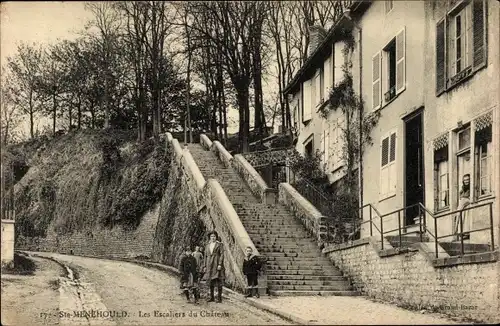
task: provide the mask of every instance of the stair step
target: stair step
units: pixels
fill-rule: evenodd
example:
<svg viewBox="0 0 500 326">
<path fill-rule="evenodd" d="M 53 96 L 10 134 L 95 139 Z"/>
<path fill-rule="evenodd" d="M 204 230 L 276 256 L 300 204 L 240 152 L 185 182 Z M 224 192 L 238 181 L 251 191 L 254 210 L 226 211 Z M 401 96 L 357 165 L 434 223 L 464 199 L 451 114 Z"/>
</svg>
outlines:
<svg viewBox="0 0 500 326">
<path fill-rule="evenodd" d="M 276 280 L 281 280 L 286 281 L 297 280 L 301 281 L 305 280 L 320 281 L 345 281 L 345 278 L 343 276 L 335 275 L 320 276 L 312 275 L 267 275 L 267 278 L 268 282 Z"/>
<path fill-rule="evenodd" d="M 270 268 L 266 269 L 266 275 L 282 275 L 280 276 L 289 275 L 296 275 L 303 276 L 307 275 L 314 276 L 343 276 L 341 271 L 332 266 L 332 269 L 328 270 L 318 269 L 278 269 Z"/>
<path fill-rule="evenodd" d="M 354 291 L 300 291 L 294 290 L 295 291 L 280 290 L 271 290 L 270 288 L 269 293 L 270 295 L 279 296 L 334 296 L 357 296 L 361 295 L 358 292 Z"/>
<path fill-rule="evenodd" d="M 313 289 L 317 287 L 333 287 L 337 289 L 350 289 L 351 287 L 345 279 L 340 279 L 336 281 L 331 281 L 309 280 L 268 280 L 267 283 L 272 288 L 276 289 L 277 286 L 286 286 L 290 287 L 299 286 L 308 286 Z"/>
<path fill-rule="evenodd" d="M 269 284 L 269 288 L 275 291 L 285 290 L 294 291 L 347 291 L 352 289 L 352 288 L 349 284 L 345 283 L 340 283 L 335 285 L 327 286 L 322 286 L 300 285 L 274 285 Z"/>
<path fill-rule="evenodd" d="M 487 252 L 491 250 L 490 245 L 486 244 L 477 244 L 465 243 L 464 241 L 464 254 L 472 254 L 476 253 Z M 451 256 L 458 256 L 462 253 L 460 253 L 461 249 L 461 243 L 459 242 L 440 242 L 441 247 Z"/>
<path fill-rule="evenodd" d="M 310 270 L 323 271 L 327 273 L 328 273 L 329 269 L 330 266 L 325 266 L 307 265 L 284 265 L 266 264 L 267 270 L 267 271 L 272 270 L 282 271 L 287 270 L 301 270 L 299 271 L 306 270 Z M 330 267 L 334 268 L 334 265 Z"/>
</svg>

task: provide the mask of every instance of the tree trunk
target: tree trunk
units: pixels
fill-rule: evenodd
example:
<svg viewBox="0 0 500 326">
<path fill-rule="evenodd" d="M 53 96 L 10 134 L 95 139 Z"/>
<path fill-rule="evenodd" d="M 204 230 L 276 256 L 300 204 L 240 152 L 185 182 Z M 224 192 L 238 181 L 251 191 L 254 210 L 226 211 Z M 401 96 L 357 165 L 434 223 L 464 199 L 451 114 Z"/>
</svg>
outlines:
<svg viewBox="0 0 500 326">
<path fill-rule="evenodd" d="M 221 91 L 222 103 L 223 117 L 223 123 L 224 141 L 224 146 L 227 146 L 227 137 L 228 139 L 227 132 L 227 121 L 226 102 L 226 97 L 225 93 L 224 86 L 222 86 Z"/>
<path fill-rule="evenodd" d="M 249 106 L 249 90 L 247 85 L 236 90 L 240 114 L 240 150 L 244 153 L 248 152 L 249 148 L 249 125 L 250 127 L 249 120 L 250 113 Z"/>
<path fill-rule="evenodd" d="M 56 104 L 55 93 L 52 94 L 53 108 L 53 132 L 55 136 L 56 130 L 56 111 L 57 109 Z"/>
<path fill-rule="evenodd" d="M 34 117 L 33 100 L 33 96 L 32 91 L 30 91 L 29 106 L 30 127 L 30 135 L 33 140 L 34 137 Z"/>
<path fill-rule="evenodd" d="M 81 109 L 81 99 L 79 96 L 77 107 L 77 119 L 78 127 L 76 128 L 81 129 L 81 112 L 82 114 Z"/>
</svg>

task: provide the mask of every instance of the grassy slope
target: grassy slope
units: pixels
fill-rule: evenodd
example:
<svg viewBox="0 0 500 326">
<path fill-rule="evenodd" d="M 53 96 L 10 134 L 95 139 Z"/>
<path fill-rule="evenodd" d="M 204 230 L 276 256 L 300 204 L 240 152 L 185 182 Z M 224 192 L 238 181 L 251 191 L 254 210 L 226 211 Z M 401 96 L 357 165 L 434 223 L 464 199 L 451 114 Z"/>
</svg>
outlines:
<svg viewBox="0 0 500 326">
<path fill-rule="evenodd" d="M 136 133 L 112 130 L 84 130 L 42 141 L 34 141 L 9 148 L 4 158 L 26 163 L 30 168 L 15 187 L 16 199 L 16 236 L 45 236 L 49 227 L 60 233 L 68 234 L 75 230 L 96 227 L 108 227 L 119 224 L 134 229 L 140 222 L 141 216 L 159 200 L 167 183 L 170 159 L 164 145 L 155 145 L 151 140 L 139 145 L 132 141 Z"/>
</svg>

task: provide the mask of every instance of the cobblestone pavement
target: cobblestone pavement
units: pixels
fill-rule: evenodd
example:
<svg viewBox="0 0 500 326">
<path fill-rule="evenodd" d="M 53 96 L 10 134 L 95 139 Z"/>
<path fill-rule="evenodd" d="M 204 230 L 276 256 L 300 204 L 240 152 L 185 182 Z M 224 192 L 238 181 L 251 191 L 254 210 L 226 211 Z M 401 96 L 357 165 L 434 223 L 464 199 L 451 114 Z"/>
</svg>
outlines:
<svg viewBox="0 0 500 326">
<path fill-rule="evenodd" d="M 395 324 L 410 324 L 414 325 L 435 324 L 458 324 L 454 321 L 435 314 L 425 314 L 400 308 L 393 305 L 371 301 L 371 300 L 361 297 L 334 296 L 324 297 L 312 296 L 310 297 L 263 297 L 260 299 L 262 303 L 281 311 L 292 314 L 307 321 L 312 324 L 347 325 L 353 325 L 362 324 L 367 325 L 378 324 L 382 325 Z"/>
<path fill-rule="evenodd" d="M 274 315 L 256 308 L 248 304 L 230 299 L 223 300 L 223 303 L 207 303 L 203 297 L 200 304 L 187 303 L 179 288 L 178 278 L 161 271 L 146 268 L 132 263 L 64 255 L 43 253 L 43 255 L 49 255 L 70 268 L 75 274 L 75 282 L 69 282 L 65 282 L 66 288 L 61 291 L 61 314 L 69 313 L 61 319 L 61 324 L 84 324 L 153 325 L 268 325 L 272 324 L 277 325 L 289 324 L 288 322 Z M 74 310 L 110 311 L 116 315 L 110 318 L 104 315 L 88 316 L 74 316 Z M 75 283 L 78 290 L 72 291 L 70 286 Z"/>
</svg>

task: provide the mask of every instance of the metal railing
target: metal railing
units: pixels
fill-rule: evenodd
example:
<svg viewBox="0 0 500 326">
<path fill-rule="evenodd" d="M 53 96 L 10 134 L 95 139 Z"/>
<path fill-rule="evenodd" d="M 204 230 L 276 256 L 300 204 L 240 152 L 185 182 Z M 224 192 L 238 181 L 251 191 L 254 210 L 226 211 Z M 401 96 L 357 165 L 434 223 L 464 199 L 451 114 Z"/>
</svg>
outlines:
<svg viewBox="0 0 500 326">
<path fill-rule="evenodd" d="M 495 250 L 494 241 L 493 212 L 493 202 L 485 203 L 467 207 L 463 209 L 449 212 L 436 216 L 429 211 L 426 207 L 419 203 L 420 209 L 423 213 L 431 216 L 434 221 L 434 234 L 427 229 L 427 233 L 434 239 L 435 248 L 435 257 L 439 258 L 439 250 L 438 244 L 440 239 L 452 237 L 457 237 L 460 242 L 460 256 L 464 256 L 465 252 L 464 235 L 468 235 L 483 231 L 489 231 L 491 243 L 489 245 L 491 250 Z M 489 226 L 486 227 L 468 230 L 464 232 L 464 221 L 463 216 L 467 213 L 471 215 L 471 211 L 483 207 L 488 207 L 489 222 Z M 458 222 L 459 232 L 454 232 L 442 235 L 438 231 L 438 220 L 450 215 L 454 215 L 454 220 Z M 467 217 L 472 220 L 472 216 Z"/>
<path fill-rule="evenodd" d="M 403 232 L 406 233 L 407 228 L 416 225 L 407 225 L 402 223 L 402 217 L 405 217 L 406 211 L 418 207 L 418 222 L 420 242 L 429 236 L 433 238 L 435 254 L 435 258 L 439 258 L 439 240 L 455 236 L 459 238 L 460 244 L 460 256 L 465 255 L 464 235 L 484 231 L 489 231 L 491 242 L 489 246 L 494 251 L 493 203 L 494 202 L 490 202 L 467 207 L 463 209 L 449 212 L 437 216 L 429 211 L 422 203 L 411 205 L 382 215 L 373 205 L 367 204 L 360 208 L 362 219 L 364 216 L 365 207 L 369 209 L 368 213 L 369 215 L 368 220 L 361 222 L 355 233 L 360 232 L 364 226 L 368 224 L 370 236 L 373 236 L 374 227 L 380 235 L 381 249 L 384 250 L 384 239 L 386 235 L 398 231 L 398 243 L 400 248 L 403 247 Z M 464 232 L 463 223 L 463 214 L 469 211 L 488 206 L 489 226 L 481 228 L 473 229 Z M 438 221 L 444 217 L 454 215 L 456 221 L 458 221 L 459 232 L 454 232 L 442 235 L 438 233 Z M 393 229 L 387 230 L 384 229 L 384 217 L 387 221 L 387 217 L 393 216 L 397 214 L 397 220 L 398 227 Z M 430 231 L 427 224 L 427 218 L 429 215 L 433 220 L 434 232 Z M 354 239 L 350 238 L 348 240 L 352 241 Z"/>
</svg>

